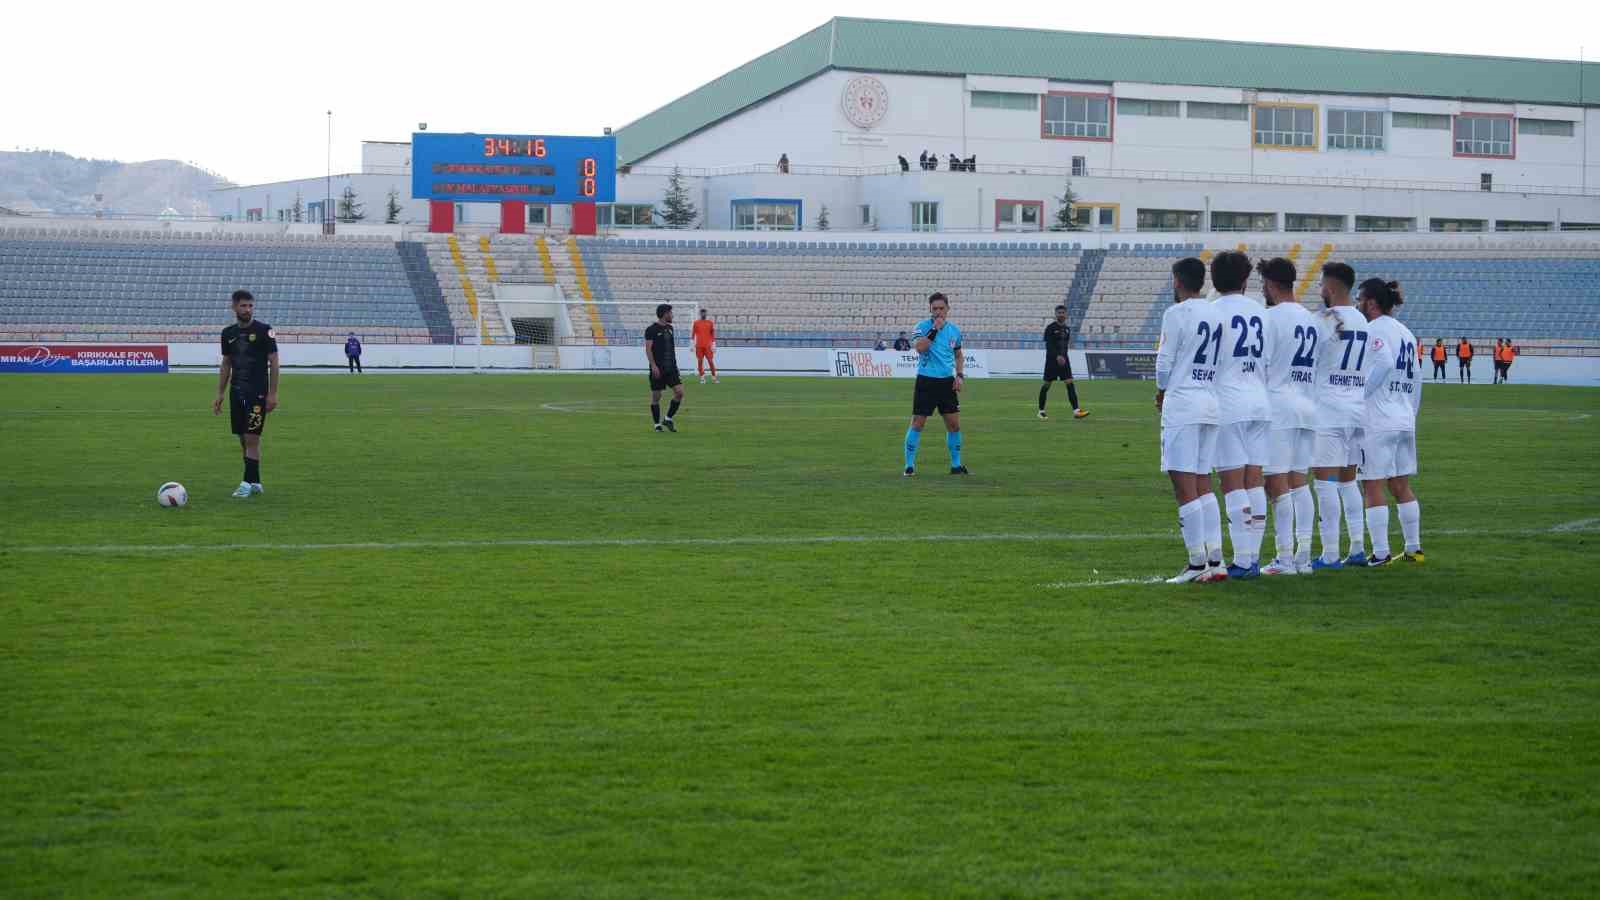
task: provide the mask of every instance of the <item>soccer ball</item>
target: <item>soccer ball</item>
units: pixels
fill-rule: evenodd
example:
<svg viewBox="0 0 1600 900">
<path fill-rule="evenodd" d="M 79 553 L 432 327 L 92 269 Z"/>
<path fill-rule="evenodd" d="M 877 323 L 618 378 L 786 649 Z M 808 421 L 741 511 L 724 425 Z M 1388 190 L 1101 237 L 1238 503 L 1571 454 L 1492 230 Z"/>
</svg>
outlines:
<svg viewBox="0 0 1600 900">
<path fill-rule="evenodd" d="M 175 482 L 166 482 L 158 490 L 156 497 L 158 505 L 165 507 L 181 507 L 186 505 L 188 497 L 186 489 L 182 484 Z"/>
</svg>

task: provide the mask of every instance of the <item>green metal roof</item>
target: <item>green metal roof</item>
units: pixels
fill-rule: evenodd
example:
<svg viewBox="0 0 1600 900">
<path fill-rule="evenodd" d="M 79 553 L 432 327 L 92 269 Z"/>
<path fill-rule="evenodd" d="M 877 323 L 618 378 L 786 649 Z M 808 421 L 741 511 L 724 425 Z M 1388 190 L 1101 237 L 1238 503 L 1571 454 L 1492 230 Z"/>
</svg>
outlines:
<svg viewBox="0 0 1600 900">
<path fill-rule="evenodd" d="M 838 18 L 617 130 L 620 157 L 633 163 L 771 96 L 831 69 L 951 76 L 998 75 L 1100 83 L 1123 81 L 1316 93 L 1397 96 L 1572 105 L 1589 106 L 1600 105 L 1600 63 L 1584 64 L 1582 89 L 1578 62 L 1087 33 L 846 18 Z"/>
</svg>

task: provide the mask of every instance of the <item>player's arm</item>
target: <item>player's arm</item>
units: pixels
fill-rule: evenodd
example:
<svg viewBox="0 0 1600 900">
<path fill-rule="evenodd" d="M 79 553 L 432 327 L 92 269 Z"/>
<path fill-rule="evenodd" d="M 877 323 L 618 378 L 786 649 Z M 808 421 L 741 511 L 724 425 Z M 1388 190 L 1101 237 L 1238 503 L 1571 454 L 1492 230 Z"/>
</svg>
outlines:
<svg viewBox="0 0 1600 900">
<path fill-rule="evenodd" d="M 659 379 L 661 376 L 660 370 L 654 358 L 653 347 L 653 339 L 647 337 L 644 342 L 644 350 L 650 370 L 653 376 Z"/>
<path fill-rule="evenodd" d="M 220 414 L 228 384 L 230 379 L 232 366 L 231 359 L 226 355 L 222 355 L 219 371 L 219 379 L 217 391 L 213 405 L 213 414 Z"/>
<path fill-rule="evenodd" d="M 955 369 L 955 375 L 954 390 L 960 391 L 964 383 L 964 355 L 961 343 L 956 343 L 953 350 Z M 959 342 L 959 334 L 957 339 Z"/>
<path fill-rule="evenodd" d="M 1163 326 L 1155 366 L 1155 373 L 1157 385 L 1156 404 L 1159 409 L 1162 405 L 1165 393 L 1170 383 L 1176 363 L 1177 351 L 1180 341 L 1180 328 L 1177 322 L 1178 318 L 1170 308 L 1163 316 Z"/>
<path fill-rule="evenodd" d="M 268 390 L 265 405 L 265 410 L 271 413 L 279 404 L 277 399 L 280 371 L 279 353 L 273 352 L 268 355 L 269 373 Z"/>
</svg>

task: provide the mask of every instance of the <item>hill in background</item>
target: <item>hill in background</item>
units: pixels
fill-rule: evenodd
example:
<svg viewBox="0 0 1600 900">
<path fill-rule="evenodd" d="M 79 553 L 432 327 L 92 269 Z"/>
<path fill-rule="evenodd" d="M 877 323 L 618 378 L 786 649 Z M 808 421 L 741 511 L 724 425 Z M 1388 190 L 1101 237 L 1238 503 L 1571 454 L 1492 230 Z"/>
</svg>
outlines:
<svg viewBox="0 0 1600 900">
<path fill-rule="evenodd" d="M 211 189 L 231 183 L 218 175 L 177 160 L 156 160 L 128 163 L 112 160 L 84 159 L 54 151 L 0 152 L 0 206 L 19 212 L 91 213 L 156 215 L 169 208 L 183 215 L 210 215 Z"/>
</svg>

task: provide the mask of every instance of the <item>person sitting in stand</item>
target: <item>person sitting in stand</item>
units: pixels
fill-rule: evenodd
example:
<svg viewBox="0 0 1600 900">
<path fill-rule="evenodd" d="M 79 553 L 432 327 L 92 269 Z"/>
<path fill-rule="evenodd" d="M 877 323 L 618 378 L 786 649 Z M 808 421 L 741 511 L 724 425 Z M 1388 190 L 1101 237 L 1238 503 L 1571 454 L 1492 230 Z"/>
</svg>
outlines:
<svg viewBox="0 0 1600 900">
<path fill-rule="evenodd" d="M 919 156 L 919 169 L 926 171 L 928 168 L 928 155 L 926 151 L 923 151 Z"/>
<path fill-rule="evenodd" d="M 949 165 L 950 171 L 957 172 L 962 170 L 962 162 L 955 154 L 951 153 L 949 156 Z"/>
<path fill-rule="evenodd" d="M 887 344 L 880 335 L 876 340 L 873 349 L 876 351 L 883 351 L 887 350 Z"/>
<path fill-rule="evenodd" d="M 778 169 L 781 174 L 789 174 L 789 160 L 786 153 L 782 153 L 778 162 Z"/>
<path fill-rule="evenodd" d="M 911 344 L 905 331 L 901 331 L 893 344 L 893 349 L 897 351 L 906 352 L 911 350 Z"/>
<path fill-rule="evenodd" d="M 902 172 L 909 172 L 909 161 L 902 155 L 898 155 L 897 158 Z"/>
<path fill-rule="evenodd" d="M 966 158 L 964 162 L 964 167 L 967 172 L 976 172 L 976 155 L 975 154 Z"/>
</svg>

